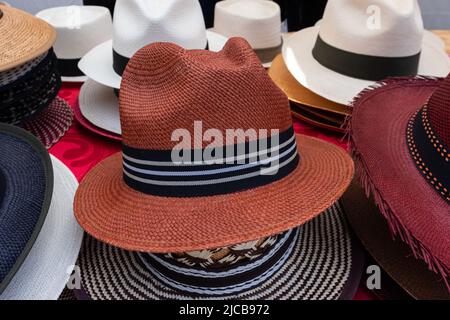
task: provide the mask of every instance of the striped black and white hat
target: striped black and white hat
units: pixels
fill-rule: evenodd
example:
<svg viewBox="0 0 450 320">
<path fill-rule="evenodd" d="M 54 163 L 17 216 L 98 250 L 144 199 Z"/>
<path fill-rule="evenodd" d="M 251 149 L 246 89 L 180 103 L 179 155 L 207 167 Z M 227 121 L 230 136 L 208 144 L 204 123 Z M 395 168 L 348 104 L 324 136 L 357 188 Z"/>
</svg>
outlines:
<svg viewBox="0 0 450 320">
<path fill-rule="evenodd" d="M 361 275 L 363 260 L 361 252 L 353 241 L 340 204 L 336 204 L 317 218 L 300 227 L 275 236 L 226 248 L 185 253 L 160 255 L 127 251 L 105 244 L 87 235 L 79 260 L 83 289 L 87 295 L 96 300 L 111 300 L 134 299 L 144 300 L 181 299 L 257 299 L 284 300 L 288 299 L 303 300 L 309 299 L 316 300 L 351 299 L 356 291 Z"/>
</svg>

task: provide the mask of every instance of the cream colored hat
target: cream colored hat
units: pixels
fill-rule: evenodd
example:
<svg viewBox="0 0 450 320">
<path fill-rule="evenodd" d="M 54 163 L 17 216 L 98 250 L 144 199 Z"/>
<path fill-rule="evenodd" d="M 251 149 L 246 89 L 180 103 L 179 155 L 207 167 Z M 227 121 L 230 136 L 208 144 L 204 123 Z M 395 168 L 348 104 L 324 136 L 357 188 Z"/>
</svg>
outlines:
<svg viewBox="0 0 450 320">
<path fill-rule="evenodd" d="M 57 39 L 54 45 L 54 49 L 55 53 L 58 58 L 58 68 L 61 74 L 63 81 L 84 82 L 87 78 L 78 67 L 78 63 L 85 54 L 98 45 L 112 38 L 112 18 L 108 9 L 104 7 L 96 6 L 67 6 L 63 7 L 56 7 L 40 11 L 36 16 L 46 21 L 56 29 L 57 33 Z"/>
<path fill-rule="evenodd" d="M 227 37 L 239 36 L 244 38 L 248 41 L 259 57 L 265 67 L 269 67 L 276 55 L 281 52 L 282 41 L 281 32 L 281 11 L 279 5 L 273 1 L 263 0 L 226 0 L 217 3 L 215 8 L 214 31 Z"/>
<path fill-rule="evenodd" d="M 390 76 L 409 76 L 419 74 L 429 76 L 446 76 L 450 71 L 450 60 L 442 47 L 426 39 L 420 9 L 416 0 L 334 0 L 328 2 L 323 19 L 319 25 L 299 31 L 288 39 L 283 47 L 283 57 L 290 72 L 306 88 L 332 101 L 343 104 L 349 104 L 362 90 L 378 81 Z"/>
</svg>

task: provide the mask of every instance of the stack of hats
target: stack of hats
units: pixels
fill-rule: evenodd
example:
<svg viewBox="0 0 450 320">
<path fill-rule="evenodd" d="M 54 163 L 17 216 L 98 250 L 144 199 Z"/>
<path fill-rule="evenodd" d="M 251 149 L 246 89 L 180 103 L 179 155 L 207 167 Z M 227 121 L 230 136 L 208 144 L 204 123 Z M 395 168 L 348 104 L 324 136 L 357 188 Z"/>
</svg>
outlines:
<svg viewBox="0 0 450 320">
<path fill-rule="evenodd" d="M 269 68 L 277 55 L 281 52 L 283 41 L 281 33 L 281 10 L 278 4 L 272 1 L 266 0 L 225 0 L 216 3 L 214 17 L 214 26 L 211 30 L 227 37 L 242 37 L 247 40 L 255 51 L 262 63 L 264 67 Z"/>
<path fill-rule="evenodd" d="M 83 232 L 76 221 L 71 204 L 78 184 L 76 179 L 67 167 L 55 158 L 50 156 L 45 148 L 34 136 L 22 129 L 12 125 L 0 124 L 0 239 L 0 300 L 45 299 L 58 299 L 71 275 L 81 246 Z"/>
<path fill-rule="evenodd" d="M 113 38 L 95 47 L 84 56 L 79 63 L 79 67 L 89 78 L 82 87 L 79 98 L 79 113 L 76 109 L 77 119 L 89 129 L 108 138 L 121 139 L 121 130 L 117 97 L 119 92 L 123 72 L 129 60 L 138 50 L 147 45 L 159 41 L 176 43 L 188 49 L 208 49 L 214 51 L 220 50 L 227 39 L 211 31 L 206 31 L 200 6 L 197 0 L 170 0 L 162 2 L 157 0 L 146 1 L 128 0 L 118 0 L 116 4 L 113 22 Z"/>
<path fill-rule="evenodd" d="M 446 53 L 441 41 L 429 32 L 424 30 L 420 9 L 416 1 L 362 0 L 328 1 L 323 18 L 315 27 L 304 29 L 290 36 L 284 43 L 282 55 L 276 59 L 269 72 L 273 79 L 288 96 L 292 103 L 293 114 L 303 120 L 315 125 L 338 131 L 344 131 L 342 126 L 352 110 L 351 105 L 354 98 L 364 89 L 387 77 L 397 77 L 421 75 L 432 76 L 446 76 L 450 70 L 450 60 Z M 368 14 L 368 8 L 374 8 L 374 13 Z M 382 23 L 378 14 L 378 11 L 382 12 Z"/>
<path fill-rule="evenodd" d="M 123 150 L 100 163 L 87 174 L 76 193 L 74 208 L 76 219 L 89 235 L 85 240 L 79 260 L 83 290 L 91 299 L 176 299 L 195 298 L 218 299 L 350 299 L 359 284 L 363 263 L 361 253 L 353 242 L 341 206 L 337 202 L 352 180 L 355 167 L 349 155 L 341 148 L 316 139 L 294 133 L 288 99 L 271 80 L 250 45 L 243 38 L 231 38 L 220 52 L 201 50 L 188 50 L 172 43 L 156 43 L 139 50 L 130 60 L 123 74 L 119 103 L 122 128 Z"/>
<path fill-rule="evenodd" d="M 52 48 L 56 35 L 55 30 L 45 22 L 23 11 L 5 5 L 0 3 L 0 42 L 2 46 L 0 57 L 0 122 L 22 126 L 38 137 L 44 144 L 48 148 L 58 141 L 70 127 L 73 117 L 71 109 L 65 101 L 57 97 L 61 84 L 61 78 L 57 70 L 57 60 Z"/>
</svg>

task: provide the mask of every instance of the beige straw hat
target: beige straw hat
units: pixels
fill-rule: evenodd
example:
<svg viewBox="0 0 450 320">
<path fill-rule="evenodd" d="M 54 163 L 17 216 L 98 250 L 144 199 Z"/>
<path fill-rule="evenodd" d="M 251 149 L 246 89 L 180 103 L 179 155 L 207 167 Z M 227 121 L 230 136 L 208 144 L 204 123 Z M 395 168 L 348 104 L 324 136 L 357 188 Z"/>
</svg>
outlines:
<svg viewBox="0 0 450 320">
<path fill-rule="evenodd" d="M 48 24 L 42 20 L 35 17 L 21 10 L 10 7 L 0 2 L 0 73 L 25 63 L 43 54 L 51 48 L 56 39 L 56 31 Z"/>
</svg>

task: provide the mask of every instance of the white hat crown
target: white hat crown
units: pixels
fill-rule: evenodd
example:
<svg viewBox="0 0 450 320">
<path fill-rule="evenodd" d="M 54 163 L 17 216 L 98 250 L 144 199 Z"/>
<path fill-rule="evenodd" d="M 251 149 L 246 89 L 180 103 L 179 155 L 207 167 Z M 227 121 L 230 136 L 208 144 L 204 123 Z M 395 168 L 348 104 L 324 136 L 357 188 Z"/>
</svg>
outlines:
<svg viewBox="0 0 450 320">
<path fill-rule="evenodd" d="M 56 55 L 60 59 L 79 59 L 84 56 L 87 52 L 99 44 L 111 39 L 112 35 L 112 20 L 110 12 L 107 8 L 98 6 L 65 6 L 63 7 L 56 7 L 40 11 L 36 16 L 46 21 L 56 29 L 57 33 L 57 39 L 53 47 Z"/>
<path fill-rule="evenodd" d="M 416 0 L 333 0 L 328 2 L 320 27 L 320 36 L 324 42 L 334 47 L 354 53 L 373 56 L 394 57 L 402 57 L 411 56 L 421 52 L 424 29 L 420 8 Z"/>
<path fill-rule="evenodd" d="M 173 42 L 187 49 L 205 49 L 207 45 L 207 39 L 205 26 L 202 11 L 199 2 L 194 0 L 117 0 L 114 15 L 113 48 L 119 54 L 125 57 L 130 58 L 139 50 L 149 44 L 156 42 Z"/>
<path fill-rule="evenodd" d="M 228 37 L 239 36 L 245 38 L 254 49 L 264 49 L 279 46 L 281 43 L 281 11 L 279 5 L 273 1 L 265 0 L 224 0 L 216 4 L 215 11 L 214 29 L 215 31 Z"/>
</svg>

